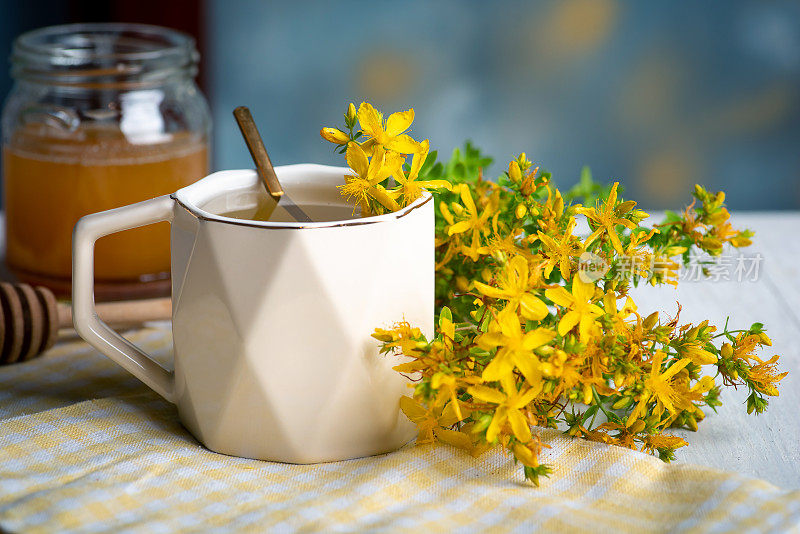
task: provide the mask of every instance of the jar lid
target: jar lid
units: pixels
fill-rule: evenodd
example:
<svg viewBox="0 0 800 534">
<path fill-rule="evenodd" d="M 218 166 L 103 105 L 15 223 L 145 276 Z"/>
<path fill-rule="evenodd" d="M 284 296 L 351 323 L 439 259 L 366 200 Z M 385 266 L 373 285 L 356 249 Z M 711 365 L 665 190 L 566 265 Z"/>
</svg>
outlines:
<svg viewBox="0 0 800 534">
<path fill-rule="evenodd" d="M 11 57 L 13 78 L 58 85 L 87 86 L 117 84 L 144 86 L 160 83 L 171 77 L 183 75 L 193 77 L 196 73 L 199 58 L 194 39 L 188 35 L 172 29 L 149 25 L 124 23 L 83 23 L 47 27 L 24 33 L 15 40 Z"/>
</svg>

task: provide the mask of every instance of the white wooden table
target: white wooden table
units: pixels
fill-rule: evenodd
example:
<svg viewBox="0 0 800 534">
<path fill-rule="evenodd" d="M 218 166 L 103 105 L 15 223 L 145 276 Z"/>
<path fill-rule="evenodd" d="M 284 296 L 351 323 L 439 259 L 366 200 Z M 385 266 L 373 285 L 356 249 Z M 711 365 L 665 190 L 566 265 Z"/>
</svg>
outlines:
<svg viewBox="0 0 800 534">
<path fill-rule="evenodd" d="M 734 226 L 750 228 L 756 232 L 753 246 L 741 251 L 750 263 L 753 256 L 761 255 L 757 280 L 749 281 L 749 275 L 740 282 L 735 271 L 736 255 L 726 257 L 733 263 L 727 266 L 728 275 L 720 274 L 720 280 L 696 282 L 682 279 L 678 289 L 641 287 L 634 291 L 642 314 L 657 310 L 674 315 L 677 301 L 682 304 L 681 322 L 698 322 L 706 318 L 721 328 L 729 315 L 731 329 L 748 327 L 755 322 L 763 322 L 774 345 L 765 355 L 781 354 L 781 370 L 788 370 L 789 374 L 780 385 L 781 396 L 772 399 L 766 413 L 760 416 L 748 415 L 744 404 L 746 391 L 723 391 L 723 404 L 715 415 L 712 411 L 696 432 L 680 432 L 690 444 L 677 451 L 677 461 L 700 464 L 764 479 L 780 487 L 800 489 L 800 342 L 800 212 L 742 212 L 733 215 Z M 2 221 L 0 217 L 0 236 L 4 235 Z"/>
<path fill-rule="evenodd" d="M 709 320 L 721 329 L 729 316 L 729 329 L 747 328 L 754 322 L 763 322 L 773 343 L 761 356 L 781 355 L 780 368 L 790 373 L 779 385 L 780 397 L 771 397 L 769 409 L 762 416 L 748 415 L 744 403 L 747 395 L 745 389 L 722 391 L 723 405 L 716 414 L 707 409 L 707 419 L 700 423 L 698 432 L 679 432 L 690 444 L 676 452 L 677 461 L 705 465 L 761 478 L 785 488 L 800 488 L 800 233 L 800 212 L 742 212 L 733 214 L 732 221 L 735 228 L 750 228 L 756 232 L 753 246 L 726 255 L 734 263 L 728 266 L 730 280 L 704 280 L 700 282 L 681 280 L 677 289 L 669 287 L 640 287 L 635 290 L 635 298 L 643 315 L 660 309 L 674 316 L 677 300 L 682 306 L 681 323 Z M 750 276 L 743 276 L 741 283 L 735 271 L 738 253 L 744 257 L 747 267 L 759 262 L 757 281 L 749 281 Z"/>
</svg>

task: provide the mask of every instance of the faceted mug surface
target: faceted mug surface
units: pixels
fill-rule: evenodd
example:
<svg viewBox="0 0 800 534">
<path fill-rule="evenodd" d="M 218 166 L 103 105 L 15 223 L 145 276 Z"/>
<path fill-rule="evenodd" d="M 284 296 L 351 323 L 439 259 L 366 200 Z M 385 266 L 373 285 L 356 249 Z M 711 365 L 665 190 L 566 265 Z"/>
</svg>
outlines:
<svg viewBox="0 0 800 534">
<path fill-rule="evenodd" d="M 217 172 L 174 194 L 120 209 L 125 210 L 153 202 L 135 213 L 89 215 L 76 226 L 76 276 L 73 301 L 76 313 L 76 329 L 89 341 L 177 406 L 181 420 L 194 436 L 211 450 L 236 456 L 295 463 L 313 463 L 366 456 L 395 450 L 413 437 L 414 427 L 399 410 L 399 398 L 410 393 L 408 380 L 390 368 L 404 361 L 403 356 L 379 354 L 379 344 L 371 335 L 376 327 L 389 327 L 401 319 L 421 328 L 426 337 L 433 334 L 434 282 L 434 215 L 432 198 L 427 194 L 401 211 L 373 217 L 307 223 L 245 220 L 219 215 L 255 202 L 263 188 L 254 170 Z M 90 288 L 85 276 L 88 240 L 141 223 L 171 220 L 174 372 L 165 371 L 133 345 L 119 345 L 116 334 L 91 315 Z M 313 165 L 294 165 L 275 168 L 285 191 L 297 204 L 332 207 L 345 205 L 336 188 L 350 169 Z"/>
</svg>

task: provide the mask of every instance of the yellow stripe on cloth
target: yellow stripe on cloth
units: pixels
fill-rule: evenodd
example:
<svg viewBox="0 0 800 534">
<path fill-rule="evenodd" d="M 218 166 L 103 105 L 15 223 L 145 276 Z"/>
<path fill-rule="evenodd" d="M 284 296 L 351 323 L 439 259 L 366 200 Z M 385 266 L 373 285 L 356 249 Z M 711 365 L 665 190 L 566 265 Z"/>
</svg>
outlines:
<svg viewBox="0 0 800 534">
<path fill-rule="evenodd" d="M 0 532 L 143 532 L 404 531 L 427 532 L 478 531 L 515 532 L 548 531 L 634 532 L 651 531 L 787 531 L 800 522 L 800 491 L 783 491 L 767 483 L 703 467 L 665 464 L 654 457 L 616 447 L 569 438 L 554 430 L 542 430 L 543 441 L 549 445 L 541 459 L 556 468 L 538 489 L 523 482 L 520 468 L 496 451 L 477 459 L 446 446 L 408 446 L 395 453 L 370 458 L 306 466 L 272 463 L 225 456 L 204 449 L 182 428 L 173 407 L 77 343 L 70 352 L 54 352 L 42 360 L 0 370 L 0 439 Z M 143 330 L 133 340 L 168 358 L 168 335 Z M 97 386 L 113 397 L 86 401 Z M 59 374 L 45 377 L 32 372 L 33 368 Z M 29 383 L 11 384 L 24 375 Z"/>
</svg>

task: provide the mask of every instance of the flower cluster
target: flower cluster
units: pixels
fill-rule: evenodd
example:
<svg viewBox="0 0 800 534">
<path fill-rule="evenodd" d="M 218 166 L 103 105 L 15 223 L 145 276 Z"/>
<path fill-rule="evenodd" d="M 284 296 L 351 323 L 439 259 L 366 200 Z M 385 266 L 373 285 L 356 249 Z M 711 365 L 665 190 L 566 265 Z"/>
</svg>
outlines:
<svg viewBox="0 0 800 534">
<path fill-rule="evenodd" d="M 787 374 L 777 371 L 778 355 L 764 361 L 754 353 L 771 343 L 759 322 L 743 330 L 718 329 L 707 322 L 680 325 L 680 307 L 674 317 L 641 313 L 628 291 L 639 283 L 676 285 L 678 262 L 689 261 L 690 253 L 720 254 L 725 246 L 748 246 L 752 232 L 732 229 L 722 193 L 711 193 L 697 185 L 693 203 L 681 214 L 669 213 L 663 224 L 645 225 L 648 214 L 636 208 L 636 202 L 621 199 L 619 183 L 604 187 L 593 182 L 586 168 L 577 186 L 563 192 L 522 154 L 509 163 L 508 170 L 495 181 L 484 180 L 481 170 L 491 162 L 469 143 L 444 165 L 428 155 L 413 177 L 421 184 L 450 182 L 435 194 L 439 212 L 436 224 L 436 296 L 439 326 L 432 339 L 406 322 L 374 331 L 384 353 L 398 352 L 409 359 L 395 368 L 414 382 L 414 396 L 400 399 L 401 410 L 419 427 L 418 443 L 443 442 L 477 454 L 499 445 L 523 465 L 525 477 L 535 483 L 552 468 L 538 461 L 543 444 L 531 426 L 556 428 L 576 437 L 642 450 L 669 461 L 686 442 L 680 437 L 663 433 L 668 427 L 696 430 L 706 411 L 718 407 L 721 386 L 745 386 L 749 391 L 746 409 L 760 413 L 767 407 L 767 396 L 778 396 L 777 383 Z M 411 140 L 400 136 L 411 120 L 390 117 L 384 130 L 380 116 L 366 103 L 357 112 L 365 142 L 357 134 L 323 130 L 323 136 L 335 139 L 348 153 L 360 151 L 385 160 L 412 148 Z M 375 212 L 376 204 L 391 209 L 365 184 L 362 211 Z M 582 268 L 588 256 L 605 267 L 600 271 Z M 404 196 L 386 183 L 383 190 L 392 201 Z M 639 259 L 634 269 L 622 264 L 632 257 Z"/>
<path fill-rule="evenodd" d="M 449 188 L 450 184 L 447 180 L 426 180 L 419 177 L 429 154 L 429 140 L 418 142 L 405 133 L 410 127 L 414 119 L 414 109 L 393 113 L 384 121 L 383 116 L 371 104 L 363 102 L 356 111 L 355 105 L 351 103 L 344 115 L 347 133 L 340 129 L 329 127 L 321 129 L 320 133 L 323 138 L 337 145 L 338 149 L 346 154 L 346 160 L 353 173 L 345 176 L 345 184 L 339 187 L 342 195 L 355 203 L 362 216 L 376 215 L 397 210 L 410 204 L 421 196 L 424 189 Z M 396 187 L 387 186 L 391 177 L 395 180 Z M 411 158 L 410 167 L 405 168 L 409 154 Z"/>
</svg>

